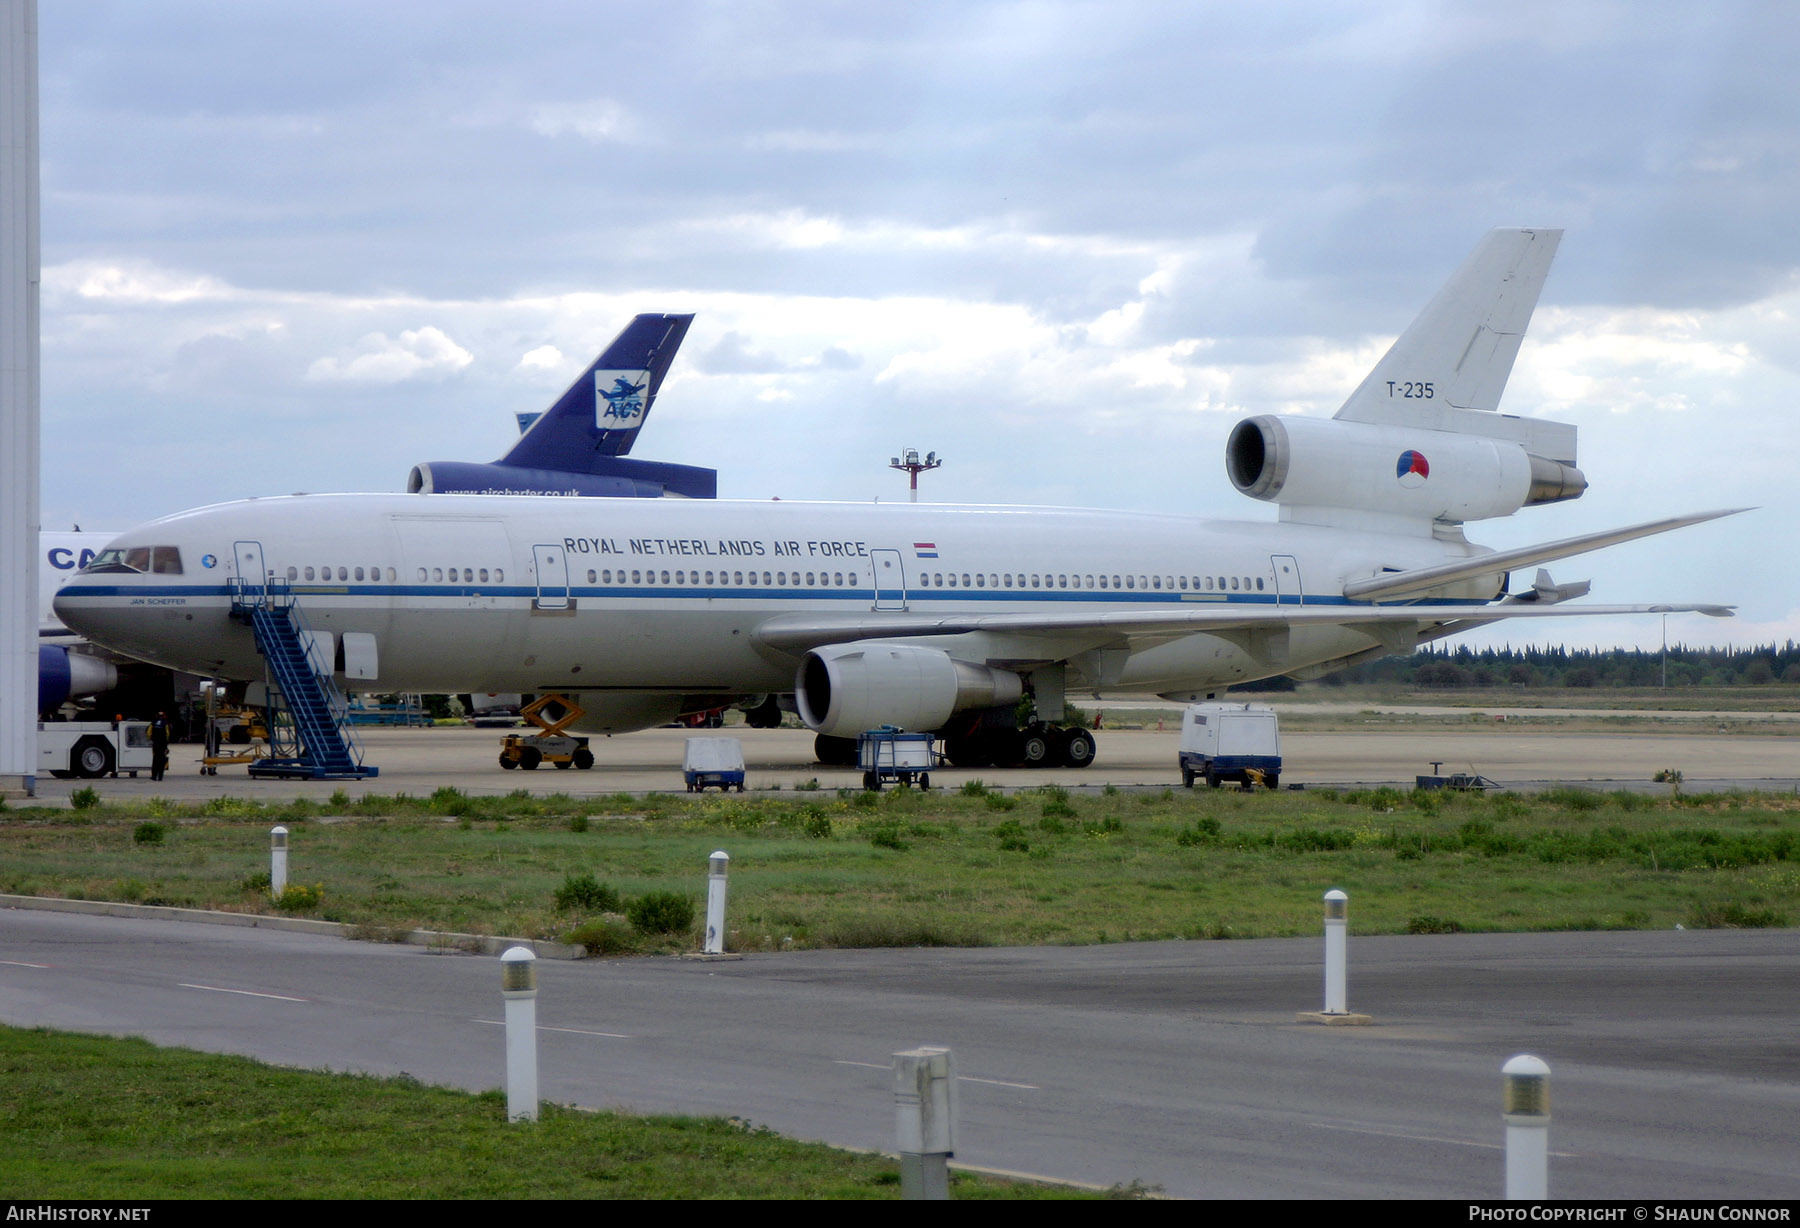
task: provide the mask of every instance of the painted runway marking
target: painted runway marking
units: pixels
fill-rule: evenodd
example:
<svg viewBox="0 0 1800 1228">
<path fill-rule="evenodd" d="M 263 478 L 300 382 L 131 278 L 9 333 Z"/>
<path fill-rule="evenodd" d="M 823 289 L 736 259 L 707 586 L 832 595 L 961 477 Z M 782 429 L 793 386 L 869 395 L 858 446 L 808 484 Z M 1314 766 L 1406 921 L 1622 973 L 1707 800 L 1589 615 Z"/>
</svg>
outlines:
<svg viewBox="0 0 1800 1228">
<path fill-rule="evenodd" d="M 1410 1141 L 1440 1143 L 1491 1150 L 1505 1150 L 1504 1144 L 1491 1143 L 1437 1136 L 1408 1133 L 1402 1130 L 1371 1125 L 1345 1125 L 1317 1122 L 1307 1122 L 1309 1126 L 1316 1128 L 1404 1139 Z M 1552 1152 L 1548 1153 L 1560 1157 L 1573 1157 L 1579 1153 Z"/>
<path fill-rule="evenodd" d="M 959 1081 L 1028 1090 L 1043 1090 L 1040 1086 L 1036 1085 L 963 1075 L 958 1075 Z M 833 1060 L 833 1064 L 852 1066 L 872 1069 L 891 1070 L 891 1065 L 845 1060 Z"/>
<path fill-rule="evenodd" d="M 177 983 L 180 987 L 274 1000 L 301 1003 L 311 1001 L 305 998 L 191 983 Z"/>
<path fill-rule="evenodd" d="M 20 961 L 0 960 L 0 965 L 32 968 L 41 969 L 48 969 L 50 965 Z"/>
<path fill-rule="evenodd" d="M 621 1039 L 628 1039 L 635 1038 L 630 1034 L 621 1034 L 581 1029 L 540 1026 L 536 1030 L 544 1032 L 552 1032 L 608 1038 Z M 503 1020 L 477 1019 L 473 1022 L 495 1026 L 506 1026 Z"/>
</svg>

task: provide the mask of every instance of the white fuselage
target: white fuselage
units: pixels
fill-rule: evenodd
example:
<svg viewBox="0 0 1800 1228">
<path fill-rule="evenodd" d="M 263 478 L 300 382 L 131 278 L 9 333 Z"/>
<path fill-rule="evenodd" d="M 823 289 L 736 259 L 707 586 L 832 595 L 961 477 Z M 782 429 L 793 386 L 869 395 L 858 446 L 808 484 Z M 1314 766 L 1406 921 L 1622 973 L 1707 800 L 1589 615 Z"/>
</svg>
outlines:
<svg viewBox="0 0 1800 1228">
<path fill-rule="evenodd" d="M 797 654 L 762 643 L 758 630 L 787 615 L 1077 611 L 1092 614 L 1224 604 L 1341 604 L 1346 580 L 1480 553 L 1466 542 L 1296 524 L 1219 522 L 1172 516 L 1084 510 L 894 504 L 567 499 L 378 494 L 294 496 L 215 505 L 141 525 L 112 543 L 157 568 L 87 572 L 63 588 L 56 609 L 69 625 L 120 651 L 170 666 L 227 678 L 260 679 L 264 670 L 249 628 L 229 617 L 232 586 L 273 581 L 290 589 L 309 627 L 357 650 L 343 684 L 354 690 L 632 693 L 731 697 L 793 690 Z M 1379 641 L 1351 627 L 1297 627 L 1278 670 L 1227 636 L 1190 633 L 1133 653 L 1104 672 L 1082 668 L 1107 639 L 1089 632 L 1035 637 L 1029 657 L 1070 662 L 1071 682 L 1170 693 L 1195 691 L 1361 653 Z M 978 634 L 932 638 L 931 645 L 962 659 L 1002 665 L 1023 655 L 1015 638 L 991 644 Z M 1488 580 L 1450 596 L 1479 600 L 1494 596 Z"/>
</svg>

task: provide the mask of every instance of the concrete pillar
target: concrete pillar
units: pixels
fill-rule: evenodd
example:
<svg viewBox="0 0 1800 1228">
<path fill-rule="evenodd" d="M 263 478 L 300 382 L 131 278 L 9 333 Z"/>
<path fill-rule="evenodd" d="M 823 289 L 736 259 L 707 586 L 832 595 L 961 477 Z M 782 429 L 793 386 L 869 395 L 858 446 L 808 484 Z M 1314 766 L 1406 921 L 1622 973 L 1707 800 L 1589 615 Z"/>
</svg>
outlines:
<svg viewBox="0 0 1800 1228">
<path fill-rule="evenodd" d="M 724 949 L 725 920 L 729 856 L 724 850 L 712 852 L 709 861 L 709 876 L 706 925 L 703 953 L 709 955 L 723 955 Z"/>
<path fill-rule="evenodd" d="M 288 830 L 283 826 L 275 826 L 270 833 L 271 861 L 270 877 L 272 898 L 279 899 L 287 884 L 288 870 Z"/>
<path fill-rule="evenodd" d="M 39 501 L 39 299 L 40 275 L 37 7 L 35 0 L 0 0 L 0 223 L 0 578 L 0 746 L 0 796 L 35 796 L 37 750 L 36 735 Z"/>
<path fill-rule="evenodd" d="M 537 1044 L 535 1017 L 536 981 L 534 952 L 516 945 L 502 954 L 502 989 L 505 1007 L 507 1118 L 512 1121 L 537 1121 L 539 1113 Z"/>
<path fill-rule="evenodd" d="M 1549 1066 L 1533 1055 L 1517 1055 L 1504 1065 L 1503 1119 L 1506 1125 L 1505 1158 L 1505 1199 L 1511 1200 L 1545 1201 L 1548 1197 L 1548 1142 L 1550 1119 Z"/>
<path fill-rule="evenodd" d="M 957 1107 L 955 1064 L 952 1052 L 947 1048 L 925 1047 L 893 1054 L 893 1081 L 898 1147 L 901 1159 L 902 1198 L 909 1200 L 945 1200 L 949 1199 L 947 1159 L 954 1154 Z"/>
</svg>

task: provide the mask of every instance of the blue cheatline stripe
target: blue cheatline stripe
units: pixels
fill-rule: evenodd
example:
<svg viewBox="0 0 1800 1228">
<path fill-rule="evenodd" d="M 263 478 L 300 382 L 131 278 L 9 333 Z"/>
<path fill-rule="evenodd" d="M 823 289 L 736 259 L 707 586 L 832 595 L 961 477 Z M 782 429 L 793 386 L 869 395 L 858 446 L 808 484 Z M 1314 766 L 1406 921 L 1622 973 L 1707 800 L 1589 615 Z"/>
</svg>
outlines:
<svg viewBox="0 0 1800 1228">
<path fill-rule="evenodd" d="M 949 589 L 907 589 L 904 598 L 910 602 L 1075 603 L 1118 605 L 1197 605 L 1214 604 L 1268 606 L 1288 603 L 1297 607 L 1402 608 L 1394 603 L 1354 602 L 1342 596 L 1307 595 L 1293 602 L 1280 601 L 1276 594 L 1228 594 L 1185 591 Z M 579 599 L 650 599 L 836 601 L 866 603 L 875 600 L 869 590 L 833 588 L 755 587 L 711 587 L 703 586 L 568 586 L 567 595 Z M 540 590 L 531 586 L 421 585 L 308 586 L 301 584 L 288 589 L 297 598 L 324 596 L 467 599 L 473 597 L 531 599 L 540 596 Z M 188 599 L 223 598 L 234 594 L 224 585 L 160 585 L 136 587 L 117 585 L 88 585 L 70 582 L 58 591 L 73 598 L 127 597 L 149 599 L 183 598 Z M 1489 603 L 1474 599 L 1436 599 L 1429 604 L 1486 607 Z M 553 586 L 547 594 L 560 595 L 566 590 Z"/>
</svg>

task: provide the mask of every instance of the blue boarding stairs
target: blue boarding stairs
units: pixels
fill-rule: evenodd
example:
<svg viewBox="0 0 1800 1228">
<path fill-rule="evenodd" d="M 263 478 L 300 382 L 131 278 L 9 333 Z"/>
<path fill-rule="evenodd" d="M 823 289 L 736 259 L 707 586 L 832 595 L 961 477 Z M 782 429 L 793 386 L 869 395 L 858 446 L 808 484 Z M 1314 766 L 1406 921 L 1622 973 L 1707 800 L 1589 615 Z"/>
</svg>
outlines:
<svg viewBox="0 0 1800 1228">
<path fill-rule="evenodd" d="M 351 732 L 348 706 L 327 675 L 318 674 L 308 656 L 306 629 L 300 610 L 286 585 L 273 579 L 263 585 L 232 584 L 232 616 L 251 625 L 258 650 L 265 658 L 270 756 L 254 761 L 248 769 L 250 776 L 329 780 L 377 777 L 379 768 L 363 764 L 361 749 Z"/>
</svg>

